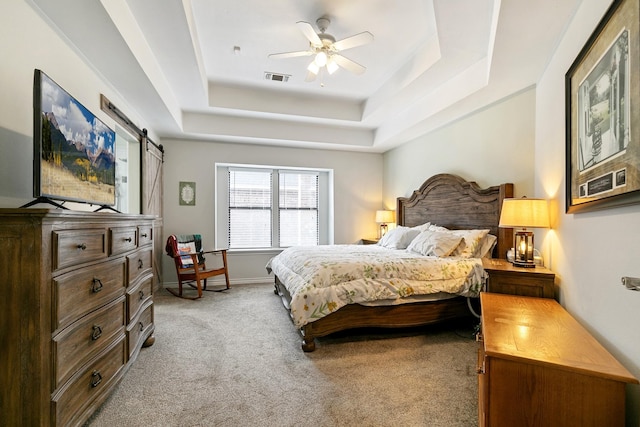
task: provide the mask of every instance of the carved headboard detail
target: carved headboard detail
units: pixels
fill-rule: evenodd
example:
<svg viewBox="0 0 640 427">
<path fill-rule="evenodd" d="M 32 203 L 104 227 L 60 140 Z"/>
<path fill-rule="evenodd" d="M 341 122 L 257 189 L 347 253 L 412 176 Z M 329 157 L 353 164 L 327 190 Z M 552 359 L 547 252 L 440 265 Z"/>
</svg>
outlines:
<svg viewBox="0 0 640 427">
<path fill-rule="evenodd" d="M 503 199 L 513 197 L 513 184 L 507 183 L 482 189 L 474 181 L 467 181 L 458 176 L 450 174 L 438 174 L 428 179 L 409 198 L 401 197 L 397 199 L 397 224 L 411 227 L 428 222 L 451 229 L 489 229 L 491 234 L 498 236 L 498 241 L 493 256 L 500 258 L 506 258 L 506 253 L 513 243 L 513 228 L 498 228 Z"/>
</svg>

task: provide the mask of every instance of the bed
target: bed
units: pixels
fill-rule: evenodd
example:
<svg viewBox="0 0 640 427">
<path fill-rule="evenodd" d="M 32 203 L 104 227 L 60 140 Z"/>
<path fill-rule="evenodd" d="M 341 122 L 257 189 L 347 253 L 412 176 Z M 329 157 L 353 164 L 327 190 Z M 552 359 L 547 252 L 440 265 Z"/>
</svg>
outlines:
<svg viewBox="0 0 640 427">
<path fill-rule="evenodd" d="M 293 322 L 302 335 L 302 349 L 306 352 L 315 351 L 315 338 L 344 330 L 369 327 L 392 328 L 416 327 L 471 316 L 468 298 L 477 296 L 483 273 L 481 260 L 474 255 L 462 259 L 453 252 L 442 253 L 448 257 L 418 256 L 406 247 L 401 250 L 390 250 L 379 245 L 327 245 L 313 248 L 309 247 L 289 248 L 269 261 L 266 268 L 275 275 L 275 293 L 279 295 Z M 507 183 L 483 189 L 474 183 L 452 174 L 439 174 L 428 179 L 409 197 L 397 198 L 396 220 L 398 229 L 419 231 L 415 235 L 443 236 L 438 227 L 447 228 L 446 234 L 467 235 L 472 231 L 482 230 L 495 238 L 488 255 L 503 258 L 512 244 L 513 230 L 498 227 L 503 199 L 513 197 L 513 184 Z M 326 293 L 350 295 L 346 302 L 336 304 L 334 299 L 327 303 L 316 302 L 308 291 L 316 291 L 316 280 L 329 284 L 331 289 L 322 289 Z M 344 261 L 361 276 L 352 276 L 352 271 L 328 274 L 326 266 L 335 264 L 337 259 Z M 437 265 L 432 271 L 426 264 L 426 258 Z M 438 277 L 438 270 L 447 271 L 448 277 Z M 311 268 L 311 264 L 321 265 L 319 272 Z M 376 286 L 375 291 L 364 288 L 372 284 Z M 401 275 L 404 268 L 412 275 L 408 276 Z M 473 254 L 479 253 L 480 248 L 473 247 Z M 387 277 L 385 272 L 393 269 L 393 274 Z M 307 291 L 303 298 L 300 293 L 303 288 Z M 461 274 L 453 275 L 449 271 L 459 271 Z M 370 280 L 372 273 L 377 280 Z"/>
</svg>

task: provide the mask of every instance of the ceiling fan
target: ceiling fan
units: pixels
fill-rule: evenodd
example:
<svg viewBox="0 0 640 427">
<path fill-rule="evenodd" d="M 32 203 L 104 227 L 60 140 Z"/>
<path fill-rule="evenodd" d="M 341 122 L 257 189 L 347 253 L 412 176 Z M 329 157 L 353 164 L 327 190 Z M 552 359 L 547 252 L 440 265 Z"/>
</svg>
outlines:
<svg viewBox="0 0 640 427">
<path fill-rule="evenodd" d="M 308 72 L 305 81 L 309 82 L 314 80 L 322 68 L 326 67 L 327 73 L 332 74 L 340 67 L 356 74 L 361 74 L 365 72 L 366 68 L 341 54 L 342 51 L 369 43 L 374 39 L 373 35 L 367 31 L 336 41 L 334 37 L 326 32 L 331 20 L 326 16 L 322 16 L 316 20 L 316 24 L 320 32 L 317 34 L 312 25 L 307 22 L 301 21 L 295 23 L 310 42 L 310 48 L 304 51 L 300 51 L 270 54 L 269 58 L 286 58 L 315 55 L 314 59 L 307 68 Z"/>
</svg>

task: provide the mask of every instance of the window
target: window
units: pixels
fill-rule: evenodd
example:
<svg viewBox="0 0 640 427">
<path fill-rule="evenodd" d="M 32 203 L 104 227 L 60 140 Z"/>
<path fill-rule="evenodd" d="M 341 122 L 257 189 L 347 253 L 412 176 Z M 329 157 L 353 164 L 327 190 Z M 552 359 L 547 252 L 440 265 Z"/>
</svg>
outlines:
<svg viewBox="0 0 640 427">
<path fill-rule="evenodd" d="M 319 178 L 317 173 L 279 171 L 278 200 L 279 198 L 278 219 L 279 242 L 281 247 L 304 245 L 317 245 L 319 241 L 318 212 L 318 184 Z"/>
<path fill-rule="evenodd" d="M 271 229 L 272 215 L 271 205 L 272 201 L 272 175 L 271 171 L 228 170 L 229 182 L 229 235 L 228 248 L 270 247 L 272 243 Z"/>
<path fill-rule="evenodd" d="M 296 169 L 238 165 L 216 164 L 216 246 L 234 249 L 280 248 L 291 246 L 325 244 L 332 242 L 330 219 L 332 215 L 332 171 L 326 170 Z"/>
</svg>

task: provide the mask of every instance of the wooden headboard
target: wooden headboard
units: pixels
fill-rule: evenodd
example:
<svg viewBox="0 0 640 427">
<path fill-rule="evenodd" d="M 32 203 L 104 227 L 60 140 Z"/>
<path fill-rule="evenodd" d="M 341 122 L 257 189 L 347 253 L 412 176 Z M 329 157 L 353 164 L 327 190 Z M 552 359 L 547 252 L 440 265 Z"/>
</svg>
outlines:
<svg viewBox="0 0 640 427">
<path fill-rule="evenodd" d="M 474 182 L 465 180 L 458 176 L 450 174 L 438 174 L 428 179 L 409 198 L 401 197 L 397 199 L 397 205 L 396 220 L 397 224 L 411 227 L 428 222 L 451 229 L 489 229 L 491 234 L 497 235 L 498 239 L 493 256 L 497 258 L 506 258 L 506 253 L 513 244 L 513 228 L 498 228 L 503 199 L 513 197 L 513 184 L 507 183 L 483 189 Z"/>
</svg>

